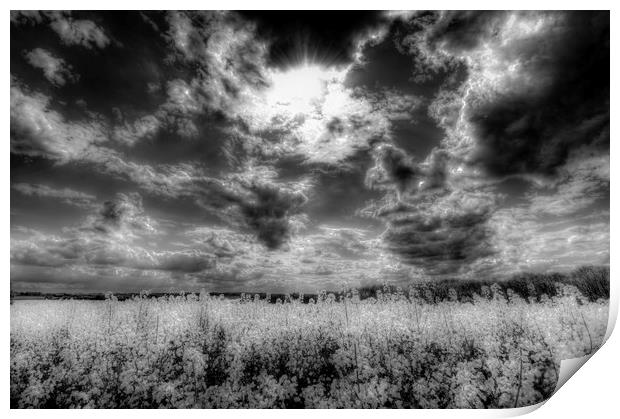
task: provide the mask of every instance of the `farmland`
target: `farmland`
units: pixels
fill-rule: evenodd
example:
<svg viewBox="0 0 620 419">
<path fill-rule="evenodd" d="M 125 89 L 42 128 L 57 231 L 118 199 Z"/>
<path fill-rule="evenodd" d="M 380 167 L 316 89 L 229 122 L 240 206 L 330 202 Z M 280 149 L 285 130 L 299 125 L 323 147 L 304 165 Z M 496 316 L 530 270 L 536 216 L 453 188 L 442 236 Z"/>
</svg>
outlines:
<svg viewBox="0 0 620 419">
<path fill-rule="evenodd" d="M 245 295 L 233 300 L 203 293 L 153 298 L 145 294 L 121 302 L 111 295 L 104 301 L 50 300 L 16 301 L 11 307 L 11 407 L 124 408 L 168 407 L 173 408 L 324 408 L 347 407 L 374 408 L 502 408 L 531 405 L 548 398 L 555 388 L 561 360 L 590 354 L 600 346 L 607 326 L 608 300 L 587 298 L 575 285 L 556 283 L 553 294 L 525 296 L 497 285 L 483 286 L 465 299 L 452 287 L 442 299 L 436 298 L 432 289 L 379 288 L 374 297 L 362 299 L 354 289 L 338 296 L 324 292 L 310 299 L 286 297 L 278 298 Z M 530 293 L 536 294 L 536 286 L 529 284 Z"/>
</svg>

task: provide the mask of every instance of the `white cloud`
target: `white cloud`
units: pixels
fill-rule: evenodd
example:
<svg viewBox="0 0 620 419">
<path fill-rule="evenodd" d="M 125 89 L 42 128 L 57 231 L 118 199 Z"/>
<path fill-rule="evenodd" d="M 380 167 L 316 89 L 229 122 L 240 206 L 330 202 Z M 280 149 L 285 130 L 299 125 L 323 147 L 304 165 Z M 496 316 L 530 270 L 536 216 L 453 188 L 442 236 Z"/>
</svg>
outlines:
<svg viewBox="0 0 620 419">
<path fill-rule="evenodd" d="M 11 152 L 21 154 L 41 156 L 62 162 L 66 162 L 82 158 L 93 145 L 104 143 L 106 139 L 101 122 L 96 119 L 92 119 L 88 121 L 67 121 L 62 114 L 51 108 L 51 99 L 44 95 L 27 91 L 18 83 L 12 79 L 10 108 L 11 122 Z"/>
<path fill-rule="evenodd" d="M 80 45 L 89 49 L 96 47 L 103 49 L 111 42 L 109 38 L 101 27 L 94 22 L 86 19 L 73 19 L 71 11 L 11 11 L 11 23 L 17 25 L 28 24 L 33 25 L 45 22 L 49 22 L 51 29 L 55 31 L 65 45 Z"/>
<path fill-rule="evenodd" d="M 64 44 L 69 45 L 80 45 L 90 49 L 96 47 L 103 49 L 110 43 L 110 40 L 101 27 L 89 20 L 81 19 L 77 20 L 63 14 L 57 13 L 49 25 L 59 36 Z"/>
<path fill-rule="evenodd" d="M 315 292 L 321 289 L 337 290 L 344 286 L 352 286 L 356 287 L 388 281 L 403 282 L 420 277 L 420 272 L 414 268 L 402 264 L 389 254 L 382 251 L 376 238 L 376 233 L 360 229 L 354 229 L 325 226 L 318 226 L 315 232 L 294 236 L 291 240 L 290 245 L 280 249 L 268 250 L 253 237 L 225 229 L 201 227 L 190 230 L 187 234 L 191 238 L 190 247 L 221 254 L 216 272 L 208 271 L 196 274 L 207 286 L 216 275 L 222 275 L 230 279 L 229 288 L 239 291 L 241 285 L 245 291 L 258 290 Z"/>
<path fill-rule="evenodd" d="M 95 196 L 68 188 L 59 189 L 53 188 L 47 185 L 24 183 L 13 183 L 11 188 L 25 195 L 46 198 L 57 199 L 69 205 L 85 208 L 91 208 L 95 200 Z"/>
<path fill-rule="evenodd" d="M 57 86 L 62 86 L 67 82 L 73 82 L 78 80 L 79 76 L 72 72 L 72 67 L 66 63 L 63 59 L 54 56 L 49 52 L 40 48 L 36 48 L 25 55 L 26 59 L 31 65 L 42 70 L 48 81 Z"/>
<path fill-rule="evenodd" d="M 131 123 L 125 123 L 121 126 L 114 127 L 113 138 L 117 141 L 130 146 L 142 139 L 152 138 L 159 130 L 161 126 L 161 121 L 152 115 L 148 115 L 134 121 Z"/>
<path fill-rule="evenodd" d="M 547 188 L 539 188 L 526 195 L 530 202 L 530 210 L 535 214 L 547 214 L 559 216 L 575 214 L 597 203 L 600 198 L 609 197 L 610 173 L 610 154 L 602 154 L 585 148 L 573 154 L 567 163 L 559 169 L 558 179 Z"/>
<path fill-rule="evenodd" d="M 139 270 L 158 270 L 174 272 L 194 272 L 213 268 L 215 261 L 214 256 L 199 250 L 187 249 L 177 251 L 148 248 L 145 238 L 159 232 L 157 222 L 145 214 L 140 196 L 136 194 L 117 194 L 114 200 L 105 202 L 81 223 L 75 226 L 63 229 L 62 234 L 58 236 L 37 232 L 25 231 L 17 231 L 11 242 L 11 260 L 13 264 L 37 266 L 63 267 L 82 266 L 129 268 Z"/>
<path fill-rule="evenodd" d="M 293 237 L 290 246 L 270 251 L 253 235 L 230 229 L 201 226 L 192 227 L 179 237 L 175 250 L 149 246 L 145 236 L 151 234 L 145 229 L 143 220 L 146 216 L 136 200 L 119 195 L 113 202 L 113 207 L 102 207 L 100 212 L 74 227 L 64 229 L 59 236 L 31 230 L 15 229 L 11 238 L 12 280 L 24 287 L 35 283 L 40 287 L 43 283 L 54 282 L 57 290 L 69 281 L 73 289 L 80 288 L 96 290 L 103 284 L 116 281 L 114 289 L 160 289 L 164 286 L 187 290 L 206 288 L 212 291 L 266 291 L 298 290 L 309 292 L 324 289 L 335 290 L 343 286 L 361 286 L 384 280 L 406 281 L 416 274 L 415 269 L 403 265 L 377 247 L 376 234 L 365 230 L 321 226 L 313 233 Z"/>
<path fill-rule="evenodd" d="M 500 210 L 490 219 L 490 224 L 495 231 L 494 244 L 498 252 L 492 259 L 495 275 L 507 275 L 521 271 L 569 271 L 582 265 L 608 264 L 610 239 L 609 220 L 609 212 L 600 211 L 584 216 L 557 216 L 550 217 L 538 216 L 526 206 Z"/>
</svg>

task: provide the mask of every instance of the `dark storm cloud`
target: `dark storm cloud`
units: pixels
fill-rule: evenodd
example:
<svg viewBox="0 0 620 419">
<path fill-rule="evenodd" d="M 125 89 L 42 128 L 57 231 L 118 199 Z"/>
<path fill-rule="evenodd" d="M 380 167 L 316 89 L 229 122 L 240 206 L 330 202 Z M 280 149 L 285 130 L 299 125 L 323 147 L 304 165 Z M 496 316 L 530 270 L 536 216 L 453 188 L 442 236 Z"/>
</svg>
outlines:
<svg viewBox="0 0 620 419">
<path fill-rule="evenodd" d="M 303 226 L 304 217 L 301 211 L 308 198 L 307 193 L 312 184 L 309 178 L 287 181 L 279 181 L 275 171 L 267 167 L 245 167 L 244 171 L 225 174 L 218 178 L 208 176 L 199 168 L 189 164 L 156 168 L 125 161 L 116 154 L 97 156 L 106 172 L 127 177 L 153 195 L 169 199 L 189 198 L 206 211 L 230 225 L 253 232 L 264 245 L 271 249 L 278 248 L 288 240 L 292 233 Z M 115 215 L 117 204 L 110 211 L 110 216 Z"/>
<path fill-rule="evenodd" d="M 371 206 L 362 210 L 362 214 L 385 221 L 387 229 L 382 235 L 383 244 L 387 250 L 397 255 L 406 263 L 422 268 L 429 274 L 451 274 L 467 270 L 474 261 L 494 254 L 491 242 L 492 231 L 486 225 L 495 208 L 494 194 L 461 189 L 448 182 L 447 164 L 448 156 L 442 151 L 436 149 L 426 161 L 417 163 L 402 150 L 393 146 L 382 146 L 375 151 L 375 166 L 369 170 L 366 181 L 369 187 L 387 191 L 383 199 L 373 202 Z"/>
<path fill-rule="evenodd" d="M 306 181 L 294 182 L 279 182 L 274 179 L 274 173 L 263 168 L 255 169 L 248 168 L 247 172 L 228 175 L 223 179 L 217 179 L 204 176 L 188 167 L 185 172 L 181 167 L 176 177 L 169 177 L 167 181 L 158 177 L 154 172 L 146 171 L 149 176 L 140 180 L 155 193 L 165 193 L 172 197 L 190 197 L 200 206 L 229 224 L 253 232 L 261 243 L 270 249 L 279 248 L 288 240 L 293 232 L 303 224 L 303 218 L 299 218 L 302 206 L 306 203 L 307 199 L 304 192 L 310 186 Z M 107 203 L 99 223 L 104 226 L 111 223 L 116 223 L 119 216 L 136 212 L 134 208 L 141 208 L 141 202 L 133 203 L 133 198 Z M 165 186 L 165 189 L 157 190 L 161 186 Z"/>
<path fill-rule="evenodd" d="M 401 257 L 404 262 L 423 268 L 430 274 L 446 274 L 465 273 L 471 269 L 471 264 L 479 259 L 494 254 L 490 241 L 493 232 L 486 226 L 492 207 L 486 202 L 476 202 L 473 207 L 462 208 L 462 200 L 479 199 L 477 198 L 450 195 L 445 198 L 431 203 L 418 203 L 414 206 L 405 206 L 383 211 L 381 215 L 388 220 L 388 227 L 383 237 L 387 249 Z"/>
<path fill-rule="evenodd" d="M 370 215 L 385 220 L 387 228 L 382 237 L 385 247 L 407 263 L 423 267 L 429 274 L 464 273 L 489 267 L 499 254 L 505 255 L 507 244 L 496 236 L 502 228 L 492 220 L 501 196 L 494 182 L 514 176 L 536 181 L 537 190 L 525 196 L 536 229 L 542 221 L 543 214 L 573 216 L 608 194 L 605 156 L 609 148 L 609 13 L 521 12 L 440 12 L 416 14 L 407 24 L 410 32 L 397 40 L 414 59 L 416 80 L 423 81 L 441 71 L 465 74 L 460 83 L 447 82 L 428 109 L 447 135 L 423 162 L 417 162 L 401 149 L 383 146 L 375 150 L 375 165 L 367 174 L 367 185 L 386 191 L 386 197 L 367 208 Z M 553 242 L 552 234 L 538 232 L 542 243 Z"/>
<path fill-rule="evenodd" d="M 305 181 L 285 183 L 279 182 L 273 178 L 274 173 L 264 168 L 254 170 L 229 176 L 228 181 L 224 183 L 209 181 L 203 183 L 204 187 L 200 189 L 196 196 L 198 203 L 230 223 L 239 227 L 248 228 L 255 233 L 258 239 L 269 249 L 277 249 L 287 241 L 296 228 L 295 221 L 302 222 L 297 216 L 301 211 L 301 207 L 306 203 L 307 198 L 304 192 L 310 185 Z"/>
<path fill-rule="evenodd" d="M 387 145 L 382 145 L 375 149 L 375 166 L 369 170 L 366 176 L 366 182 L 369 187 L 390 190 L 395 188 L 399 195 L 432 189 L 444 187 L 446 179 L 446 164 L 448 157 L 444 151 L 436 149 L 432 152 L 426 162 L 418 163 L 403 150 L 395 146 Z"/>
<path fill-rule="evenodd" d="M 284 67 L 301 63 L 306 60 L 322 62 L 329 64 L 347 64 L 353 61 L 360 39 L 366 37 L 369 32 L 389 24 L 389 19 L 384 13 L 375 11 L 334 11 L 327 13 L 323 11 L 241 11 L 240 15 L 252 22 L 256 23 L 258 35 L 269 41 L 269 64 Z"/>
<path fill-rule="evenodd" d="M 409 53 L 422 60 L 426 60 L 427 65 L 440 64 L 437 62 L 450 57 L 441 55 L 448 51 L 456 56 L 459 52 L 469 50 L 478 47 L 485 37 L 491 37 L 496 34 L 507 12 L 499 11 L 427 11 L 414 13 L 407 19 L 400 21 L 400 29 L 404 32 L 399 40 L 401 48 L 407 48 Z M 420 67 L 415 70 L 422 70 Z"/>
<path fill-rule="evenodd" d="M 269 248 L 279 248 L 290 236 L 291 230 L 288 215 L 298 210 L 300 206 L 304 204 L 306 200 L 304 195 L 297 193 L 284 193 L 276 188 L 269 186 L 254 186 L 252 190 L 255 199 L 241 203 L 241 212 L 248 226 L 255 230 L 259 239 Z"/>
<path fill-rule="evenodd" d="M 590 146 L 606 153 L 609 147 L 609 12 L 448 12 L 439 14 L 421 35 L 411 39 L 428 48 L 429 61 L 451 60 L 465 64 L 469 74 L 461 93 L 464 107 L 461 116 L 468 124 L 469 134 L 475 143 L 467 158 L 470 163 L 481 166 L 494 176 L 535 173 L 552 176 L 566 161 L 572 152 L 584 146 Z"/>
</svg>

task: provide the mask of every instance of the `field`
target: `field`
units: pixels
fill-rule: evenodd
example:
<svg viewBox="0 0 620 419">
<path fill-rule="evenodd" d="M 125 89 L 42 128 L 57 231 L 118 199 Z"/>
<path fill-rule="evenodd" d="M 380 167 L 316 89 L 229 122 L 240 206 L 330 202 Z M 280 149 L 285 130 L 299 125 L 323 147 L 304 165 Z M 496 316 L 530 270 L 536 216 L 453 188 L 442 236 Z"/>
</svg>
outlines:
<svg viewBox="0 0 620 419">
<path fill-rule="evenodd" d="M 58 300 L 16 301 L 11 307 L 11 407 L 132 408 L 170 407 L 177 408 L 299 408 L 357 407 L 362 408 L 504 408 L 530 405 L 548 398 L 555 388 L 561 360 L 590 354 L 600 346 L 607 326 L 608 300 L 587 298 L 575 286 L 557 283 L 553 293 L 538 295 L 534 285 L 529 283 L 530 297 L 496 285 L 484 286 L 465 298 L 452 288 L 439 300 L 431 290 L 380 289 L 373 298 L 362 299 L 353 290 L 342 296 L 324 293 L 304 304 L 302 298 L 267 299 L 258 295 L 232 300 L 206 294 L 152 298 L 146 295 L 119 302 L 113 295 L 102 301 Z"/>
</svg>

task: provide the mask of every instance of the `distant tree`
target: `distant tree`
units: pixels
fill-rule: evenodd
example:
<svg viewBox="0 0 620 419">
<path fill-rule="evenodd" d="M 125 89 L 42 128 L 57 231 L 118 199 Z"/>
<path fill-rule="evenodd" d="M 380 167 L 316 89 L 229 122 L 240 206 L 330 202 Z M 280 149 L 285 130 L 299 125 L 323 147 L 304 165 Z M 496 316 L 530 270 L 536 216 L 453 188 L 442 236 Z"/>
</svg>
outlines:
<svg viewBox="0 0 620 419">
<path fill-rule="evenodd" d="M 610 289 L 610 270 L 608 266 L 582 266 L 571 273 L 571 282 L 585 295 L 591 300 L 595 300 L 599 298 L 609 299 Z"/>
</svg>

